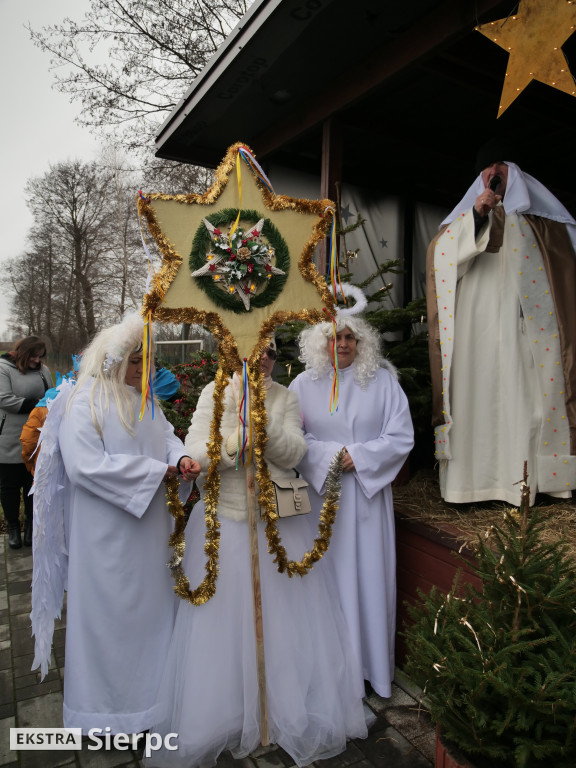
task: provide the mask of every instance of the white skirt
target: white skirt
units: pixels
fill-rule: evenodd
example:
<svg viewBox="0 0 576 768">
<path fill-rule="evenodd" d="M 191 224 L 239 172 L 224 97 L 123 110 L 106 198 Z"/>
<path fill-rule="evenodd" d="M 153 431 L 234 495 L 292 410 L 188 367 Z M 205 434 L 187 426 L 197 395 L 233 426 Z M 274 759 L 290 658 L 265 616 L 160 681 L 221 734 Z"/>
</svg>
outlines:
<svg viewBox="0 0 576 768">
<path fill-rule="evenodd" d="M 222 519 L 218 576 L 215 595 L 207 604 L 197 607 L 181 600 L 161 688 L 161 700 L 167 711 L 166 719 L 149 730 L 162 736 L 175 732 L 170 744 L 179 746 L 175 751 L 160 749 L 144 764 L 149 767 L 182 766 L 188 768 L 213 766 L 223 750 L 230 750 L 235 758 L 245 757 L 260 745 L 258 690 L 248 532 L 248 523 Z M 269 730 L 270 742 L 281 746 L 300 766 L 341 753 L 346 747 L 346 738 L 366 738 L 367 728 L 362 702 L 363 690 L 354 690 L 354 681 L 360 678 L 334 588 L 326 581 L 321 561 L 304 577 L 279 574 L 267 547 L 263 524 L 259 522 L 259 545 Z M 193 590 L 205 576 L 204 531 L 204 505 L 197 503 L 187 527 L 184 566 Z M 299 560 L 312 545 L 315 533 L 306 518 L 293 517 L 279 522 L 281 538 L 290 558 Z"/>
</svg>

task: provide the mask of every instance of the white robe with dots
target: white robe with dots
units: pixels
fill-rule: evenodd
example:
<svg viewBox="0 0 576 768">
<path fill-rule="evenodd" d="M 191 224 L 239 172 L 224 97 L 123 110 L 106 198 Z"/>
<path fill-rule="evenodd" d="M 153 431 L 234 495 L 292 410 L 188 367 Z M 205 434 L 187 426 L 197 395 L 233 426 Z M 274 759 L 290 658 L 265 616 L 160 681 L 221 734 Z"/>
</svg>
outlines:
<svg viewBox="0 0 576 768">
<path fill-rule="evenodd" d="M 521 214 L 512 213 L 505 216 L 502 247 L 495 253 L 486 252 L 491 226 L 485 227 L 475 240 L 472 212 L 460 215 L 439 237 L 434 251 L 434 264 L 442 363 L 444 414 L 446 423 L 436 428 L 436 455 L 440 462 L 440 483 L 443 499 L 457 504 L 496 499 L 519 505 L 524 464 L 527 460 L 532 503 L 537 490 L 567 497 L 576 486 L 576 457 L 570 455 L 570 433 L 565 403 L 565 388 L 559 330 L 551 290 L 542 256 L 531 227 Z"/>
</svg>

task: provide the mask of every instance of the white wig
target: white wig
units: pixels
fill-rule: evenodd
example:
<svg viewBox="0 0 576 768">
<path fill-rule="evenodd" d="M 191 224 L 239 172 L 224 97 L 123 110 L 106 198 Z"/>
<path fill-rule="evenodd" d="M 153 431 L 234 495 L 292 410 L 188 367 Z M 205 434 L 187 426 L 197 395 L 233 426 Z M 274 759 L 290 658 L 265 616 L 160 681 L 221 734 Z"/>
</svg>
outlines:
<svg viewBox="0 0 576 768">
<path fill-rule="evenodd" d="M 347 327 L 354 335 L 357 341 L 356 357 L 354 363 L 354 378 L 362 388 L 366 389 L 371 379 L 375 378 L 375 371 L 380 367 L 385 367 L 397 380 L 398 376 L 395 366 L 383 357 L 381 353 L 379 333 L 364 319 L 358 315 L 336 316 L 336 331 L 340 332 Z M 314 379 L 319 378 L 329 373 L 333 368 L 327 342 L 333 335 L 333 327 L 331 323 L 325 322 L 308 327 L 302 331 L 299 338 L 300 352 L 300 360 L 304 362 Z"/>
<path fill-rule="evenodd" d="M 102 435 L 102 421 L 109 406 L 110 397 L 115 401 L 122 426 L 133 435 L 134 415 L 134 390 L 125 384 L 125 377 L 130 356 L 134 353 L 142 350 L 144 322 L 139 313 L 134 312 L 125 316 L 121 323 L 102 330 L 98 333 L 82 354 L 77 384 L 69 402 L 83 389 L 83 385 L 91 381 L 91 393 L 90 400 L 93 424 Z M 150 353 L 153 364 L 153 347 Z"/>
</svg>

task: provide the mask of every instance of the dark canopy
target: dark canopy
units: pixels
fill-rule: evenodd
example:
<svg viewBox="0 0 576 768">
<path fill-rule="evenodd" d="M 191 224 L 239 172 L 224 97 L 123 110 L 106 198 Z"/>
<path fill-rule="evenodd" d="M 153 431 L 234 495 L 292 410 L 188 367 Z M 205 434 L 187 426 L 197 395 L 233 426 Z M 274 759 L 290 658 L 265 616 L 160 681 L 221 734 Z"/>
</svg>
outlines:
<svg viewBox="0 0 576 768">
<path fill-rule="evenodd" d="M 157 138 L 157 155 L 162 157 L 215 168 L 229 145 L 241 139 L 249 144 L 264 167 L 270 163 L 323 175 L 324 192 L 333 192 L 332 182 L 337 180 L 452 206 L 473 180 L 476 150 L 496 132 L 512 136 L 519 154 L 513 160 L 542 181 L 576 214 L 574 143 L 576 98 L 549 86 L 533 81 L 500 118 L 496 118 L 508 57 L 505 51 L 473 29 L 477 24 L 502 18 L 514 10 L 509 2 L 484 0 L 257 0 L 163 126 Z M 574 34 L 563 48 L 569 62 L 576 62 L 576 38 Z"/>
</svg>

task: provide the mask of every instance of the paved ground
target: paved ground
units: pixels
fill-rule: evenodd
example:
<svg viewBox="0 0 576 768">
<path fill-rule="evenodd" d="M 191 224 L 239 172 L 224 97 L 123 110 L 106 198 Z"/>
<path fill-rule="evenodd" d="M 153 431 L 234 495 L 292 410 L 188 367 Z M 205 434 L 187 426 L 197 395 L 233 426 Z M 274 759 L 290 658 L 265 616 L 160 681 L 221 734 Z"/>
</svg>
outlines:
<svg viewBox="0 0 576 768">
<path fill-rule="evenodd" d="M 52 667 L 41 685 L 30 669 L 33 657 L 33 641 L 30 634 L 30 593 L 32 558 L 30 548 L 8 549 L 6 535 L 0 535 L 0 765 L 4 768 L 55 768 L 59 766 L 94 768 L 139 767 L 141 754 L 137 752 L 117 750 L 88 750 L 86 744 L 82 751 L 10 751 L 10 727 L 62 727 L 62 688 L 64 665 L 65 615 L 55 630 Z M 414 697 L 416 693 L 399 671 L 391 700 L 383 699 L 374 694 L 367 701 L 377 717 L 367 739 L 351 741 L 344 753 L 330 760 L 317 762 L 318 768 L 431 768 L 434 760 L 434 732 L 426 714 L 420 711 Z M 244 760 L 234 760 L 226 754 L 218 762 L 218 768 L 290 768 L 294 763 L 282 749 L 273 747 L 260 750 Z"/>
</svg>

